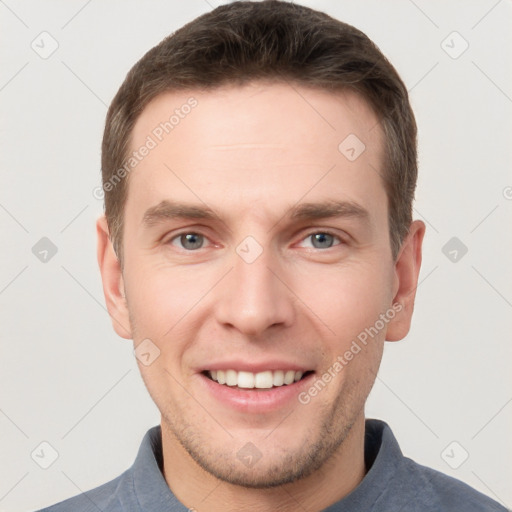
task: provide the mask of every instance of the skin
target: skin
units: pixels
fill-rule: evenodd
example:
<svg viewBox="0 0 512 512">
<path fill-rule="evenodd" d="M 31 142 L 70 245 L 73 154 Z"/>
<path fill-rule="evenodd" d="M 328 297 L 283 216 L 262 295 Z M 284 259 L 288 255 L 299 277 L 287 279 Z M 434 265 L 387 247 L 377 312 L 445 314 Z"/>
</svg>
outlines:
<svg viewBox="0 0 512 512">
<path fill-rule="evenodd" d="M 305 510 L 322 510 L 350 493 L 364 477 L 364 405 L 378 371 L 385 340 L 401 340 L 409 330 L 421 260 L 421 247 L 425 225 L 414 220 L 397 258 L 392 258 L 387 217 L 387 200 L 381 177 L 383 156 L 382 134 L 376 116 L 364 101 L 352 92 L 331 93 L 295 85 L 260 82 L 242 86 L 226 86 L 209 92 L 189 91 L 166 93 L 151 101 L 133 128 L 132 149 L 140 147 L 155 127 L 193 96 L 199 103 L 130 174 L 124 220 L 123 270 L 111 246 L 105 218 L 97 220 L 98 256 L 107 306 L 117 334 L 133 341 L 135 347 L 147 337 L 160 349 L 160 356 L 149 366 L 138 363 L 145 383 L 161 414 L 165 480 L 179 500 L 198 511 L 296 511 L 299 502 Z M 319 379 L 365 328 L 373 326 L 380 315 L 399 302 L 403 308 L 306 406 L 293 399 L 279 410 L 258 414 L 236 410 L 206 394 L 198 369 L 208 367 L 208 362 L 230 359 L 261 361 L 274 358 L 309 368 Z M 367 211 L 367 217 L 349 216 L 294 220 L 289 213 L 297 204 L 347 200 Z M 215 219 L 167 218 L 146 226 L 143 222 L 145 211 L 168 199 L 213 209 Z M 352 163 L 337 148 L 349 134 L 355 134 L 367 147 Z M 250 265 L 235 250 L 247 236 L 253 236 L 263 251 Z M 251 468 L 241 463 L 235 454 L 249 441 L 257 447 L 262 457 Z M 203 248 L 188 250 L 179 235 L 192 232 L 205 235 Z M 311 234 L 327 232 L 335 236 L 324 245 L 314 247 Z"/>
</svg>

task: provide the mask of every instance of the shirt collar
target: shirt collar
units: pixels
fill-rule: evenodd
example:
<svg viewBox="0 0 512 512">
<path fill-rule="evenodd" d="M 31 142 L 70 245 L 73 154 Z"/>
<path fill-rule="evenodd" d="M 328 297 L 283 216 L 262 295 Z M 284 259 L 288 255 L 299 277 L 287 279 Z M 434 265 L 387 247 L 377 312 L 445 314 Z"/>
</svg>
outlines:
<svg viewBox="0 0 512 512">
<path fill-rule="evenodd" d="M 134 492 L 141 510 L 149 512 L 154 511 L 169 510 L 175 512 L 185 512 L 189 510 L 180 502 L 179 502 L 170 489 L 163 475 L 163 458 L 161 434 L 161 427 L 159 425 L 149 429 L 142 441 L 138 454 L 132 468 L 133 484 Z"/>
<path fill-rule="evenodd" d="M 386 492 L 403 458 L 399 445 L 389 426 L 381 420 L 367 419 L 365 425 L 365 464 L 370 467 L 362 481 L 352 492 L 336 503 L 327 508 L 322 512 L 363 512 L 371 510 L 376 501 Z"/>
</svg>

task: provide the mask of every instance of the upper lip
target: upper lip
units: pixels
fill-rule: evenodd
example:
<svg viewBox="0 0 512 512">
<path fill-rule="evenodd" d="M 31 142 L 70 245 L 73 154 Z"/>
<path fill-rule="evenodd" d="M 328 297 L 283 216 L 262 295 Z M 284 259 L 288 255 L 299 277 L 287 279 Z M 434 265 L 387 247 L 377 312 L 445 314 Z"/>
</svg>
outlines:
<svg viewBox="0 0 512 512">
<path fill-rule="evenodd" d="M 257 373 L 270 370 L 271 371 L 281 370 L 286 371 L 300 371 L 304 372 L 313 370 L 312 368 L 299 363 L 293 363 L 288 361 L 276 360 L 268 360 L 259 362 L 238 360 L 232 359 L 234 360 L 216 361 L 212 362 L 205 366 L 199 368 L 199 372 L 208 371 L 229 370 L 244 371 L 253 373 Z"/>
</svg>

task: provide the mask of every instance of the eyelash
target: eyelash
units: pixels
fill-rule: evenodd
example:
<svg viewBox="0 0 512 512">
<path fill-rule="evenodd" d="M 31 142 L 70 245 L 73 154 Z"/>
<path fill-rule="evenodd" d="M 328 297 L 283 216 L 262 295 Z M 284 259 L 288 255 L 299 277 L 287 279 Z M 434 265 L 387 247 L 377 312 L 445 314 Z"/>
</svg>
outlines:
<svg viewBox="0 0 512 512">
<path fill-rule="evenodd" d="M 340 245 L 344 245 L 347 243 L 343 238 L 329 230 L 315 230 L 309 232 L 301 238 L 301 242 L 307 239 L 316 234 L 323 234 L 331 236 L 339 242 L 334 244 L 330 247 L 323 249 L 313 247 L 309 247 L 306 249 L 314 249 L 324 251 L 331 249 Z M 175 235 L 166 242 L 166 244 L 172 245 L 172 242 L 180 239 L 180 237 L 184 235 L 191 234 L 202 236 L 204 239 L 209 241 L 209 238 L 204 234 L 198 231 L 192 231 L 183 231 Z M 192 250 L 188 250 L 182 247 L 179 248 L 185 252 L 195 252 L 205 248 L 201 247 L 198 249 Z"/>
</svg>

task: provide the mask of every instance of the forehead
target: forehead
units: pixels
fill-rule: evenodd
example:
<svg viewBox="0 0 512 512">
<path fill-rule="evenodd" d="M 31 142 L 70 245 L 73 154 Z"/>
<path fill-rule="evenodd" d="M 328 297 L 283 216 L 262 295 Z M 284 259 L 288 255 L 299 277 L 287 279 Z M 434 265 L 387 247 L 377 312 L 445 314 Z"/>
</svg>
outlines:
<svg viewBox="0 0 512 512">
<path fill-rule="evenodd" d="M 225 142 L 229 145 L 247 141 L 248 134 L 253 142 L 268 142 L 271 136 L 276 136 L 275 142 L 285 142 L 300 134 L 309 134 L 308 140 L 317 147 L 319 141 L 314 132 L 319 132 L 327 145 L 332 145 L 349 130 L 369 143 L 379 142 L 380 130 L 377 118 L 367 101 L 357 92 L 346 89 L 335 92 L 289 83 L 257 81 L 242 86 L 230 85 L 218 87 L 207 91 L 193 90 L 167 92 L 159 95 L 146 106 L 136 122 L 131 139 L 134 148 L 150 134 L 160 143 L 170 135 L 179 144 L 180 134 L 187 136 L 192 129 L 198 136 L 207 135 L 209 140 L 215 134 L 215 142 Z M 285 126 L 294 129 L 283 132 Z"/>
<path fill-rule="evenodd" d="M 287 204 L 295 202 L 310 189 L 309 196 L 336 191 L 337 195 L 362 195 L 366 192 L 384 201 L 382 179 L 382 136 L 377 117 L 367 103 L 357 93 L 347 90 L 334 93 L 287 83 L 257 82 L 242 86 L 224 86 L 209 91 L 189 90 L 161 94 L 148 104 L 137 121 L 131 137 L 131 152 L 137 152 L 145 146 L 150 148 L 130 172 L 128 202 L 158 203 L 166 194 L 187 196 L 187 200 L 214 198 L 216 191 L 222 192 L 223 202 L 236 195 L 240 206 L 253 202 L 278 203 L 280 199 Z"/>
</svg>

